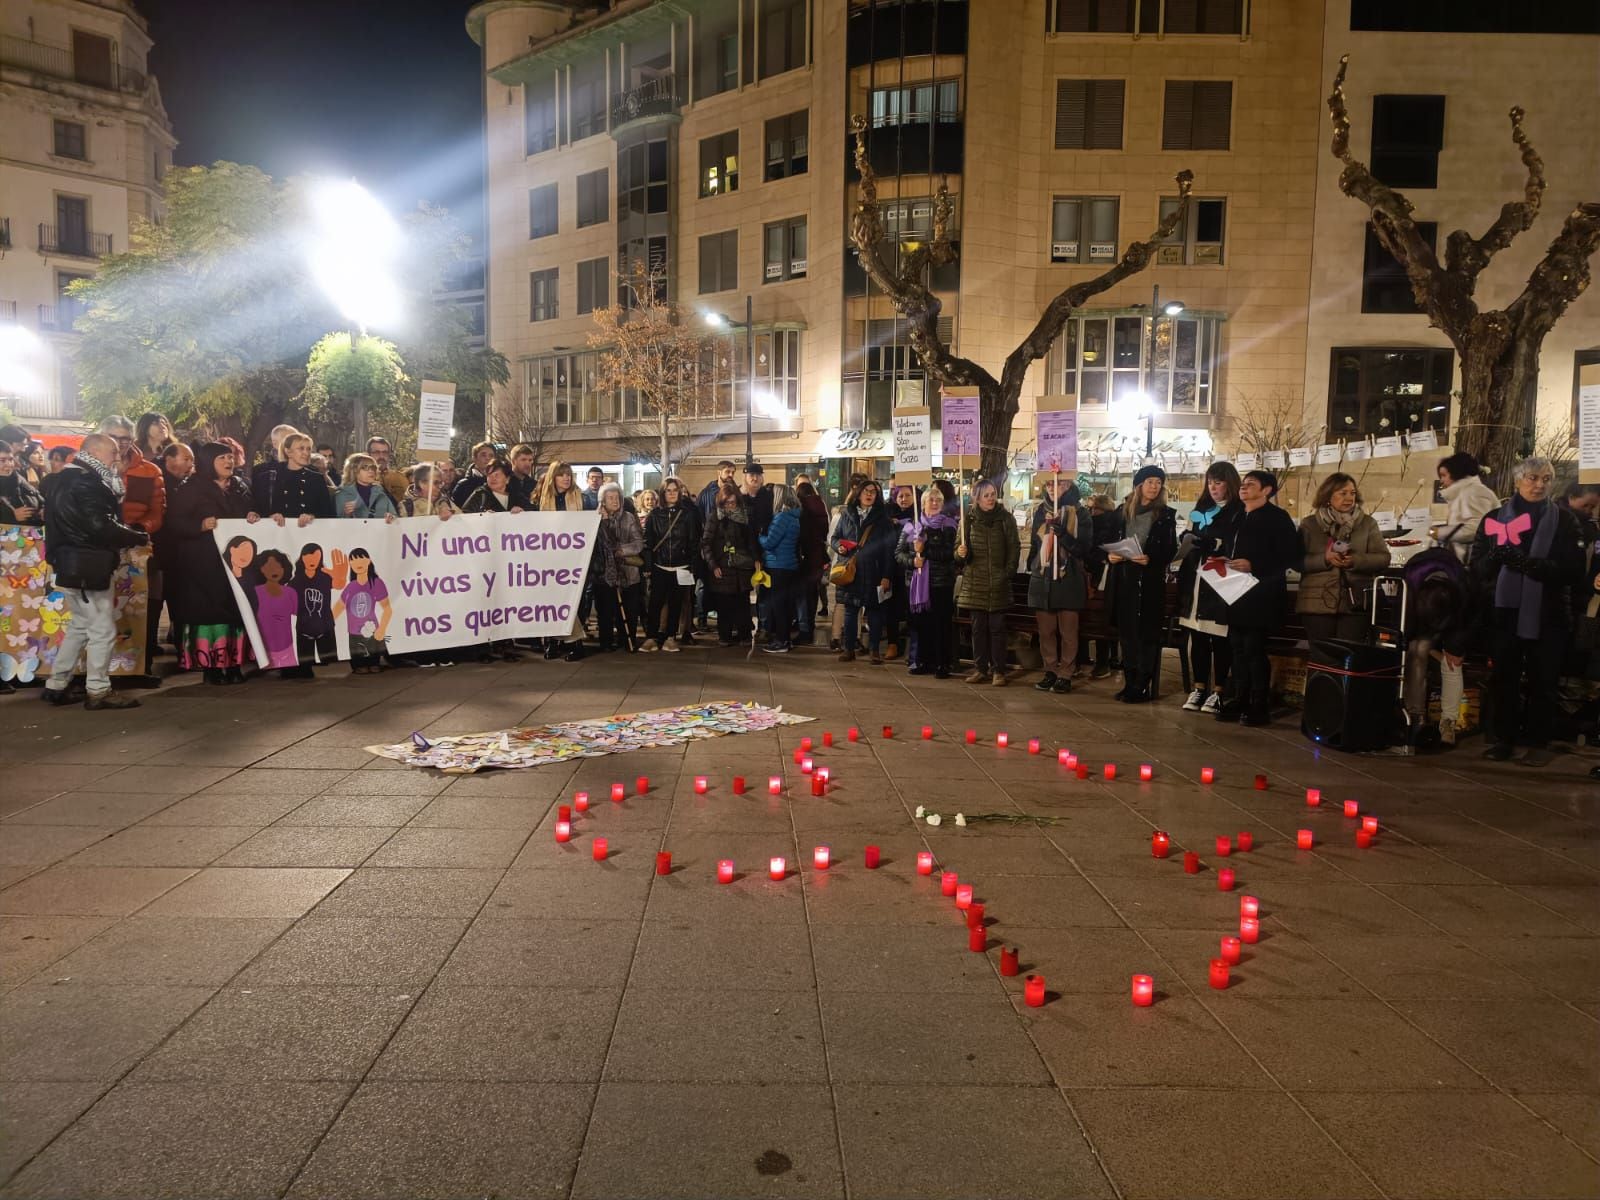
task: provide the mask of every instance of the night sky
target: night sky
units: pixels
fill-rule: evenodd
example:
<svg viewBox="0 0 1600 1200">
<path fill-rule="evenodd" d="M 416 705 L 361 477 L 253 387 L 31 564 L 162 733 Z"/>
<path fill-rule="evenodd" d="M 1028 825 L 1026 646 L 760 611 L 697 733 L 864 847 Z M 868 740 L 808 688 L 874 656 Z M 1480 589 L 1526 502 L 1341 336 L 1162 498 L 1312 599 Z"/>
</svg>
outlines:
<svg viewBox="0 0 1600 1200">
<path fill-rule="evenodd" d="M 463 227 L 477 236 L 482 225 L 480 50 L 465 33 L 466 0 L 136 0 L 155 41 L 150 62 L 180 143 L 175 160 L 183 166 L 225 160 L 256 165 L 278 178 L 304 173 L 355 176 L 399 213 L 424 200 L 448 207 Z"/>
</svg>

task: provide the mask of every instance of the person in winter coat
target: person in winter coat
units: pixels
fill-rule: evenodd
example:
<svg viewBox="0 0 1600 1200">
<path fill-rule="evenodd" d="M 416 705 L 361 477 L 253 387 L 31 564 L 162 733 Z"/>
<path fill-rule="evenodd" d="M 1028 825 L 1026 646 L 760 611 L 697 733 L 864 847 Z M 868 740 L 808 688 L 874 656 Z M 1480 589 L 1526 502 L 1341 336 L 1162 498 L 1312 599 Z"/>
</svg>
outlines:
<svg viewBox="0 0 1600 1200">
<path fill-rule="evenodd" d="M 875 666 L 883 663 L 882 646 L 885 598 L 892 586 L 897 533 L 884 505 L 879 483 L 869 479 L 856 490 L 854 501 L 846 500 L 831 541 L 831 548 L 839 557 L 840 564 L 854 563 L 853 579 L 839 587 L 836 594 L 845 607 L 840 662 L 850 662 L 856 659 L 859 625 L 865 612 L 870 660 Z"/>
<path fill-rule="evenodd" d="M 1176 515 L 1166 501 L 1164 470 L 1149 464 L 1136 471 L 1129 496 L 1118 511 L 1119 520 L 1111 542 L 1134 536 L 1143 552 L 1135 557 L 1106 553 L 1110 565 L 1106 603 L 1121 641 L 1124 687 L 1112 698 L 1129 703 L 1149 702 L 1155 698 L 1153 686 L 1163 642 L 1162 628 L 1165 617 L 1165 580 L 1167 567 L 1177 551 Z"/>
<path fill-rule="evenodd" d="M 850 474 L 843 501 L 831 514 L 826 543 L 829 557 L 828 569 L 823 589 L 832 588 L 832 604 L 830 608 L 830 633 L 829 650 L 836 653 L 843 649 L 843 631 L 845 611 L 843 597 L 844 589 L 838 584 L 832 582 L 832 567 L 839 565 L 840 560 L 835 547 L 835 537 L 845 510 L 856 498 L 860 489 L 871 477 L 858 472 Z"/>
<path fill-rule="evenodd" d="M 1092 546 L 1092 521 L 1075 484 L 1056 475 L 1044 485 L 1044 495 L 1032 514 L 1028 561 L 1030 606 L 1034 611 L 1044 672 L 1034 689 L 1062 694 L 1070 693 L 1078 649 L 1079 616 L 1088 599 L 1088 570 L 1084 561 Z"/>
<path fill-rule="evenodd" d="M 1232 662 L 1227 636 L 1227 605 L 1215 590 L 1205 584 L 1200 573 L 1200 564 L 1218 555 L 1223 541 L 1243 510 L 1238 498 L 1239 474 L 1230 462 L 1211 463 L 1204 478 L 1204 490 L 1189 517 L 1189 528 L 1179 546 L 1181 560 L 1177 588 L 1180 626 L 1187 630 L 1193 689 L 1183 705 L 1184 711 L 1198 711 L 1214 715 L 1221 710 Z"/>
<path fill-rule="evenodd" d="M 624 508 L 620 485 L 608 481 L 599 488 L 598 509 L 601 515 L 598 528 L 598 539 L 601 549 L 600 575 L 595 581 L 600 651 L 626 650 L 633 653 L 642 605 L 642 573 L 645 543 L 643 531 L 636 515 Z"/>
<path fill-rule="evenodd" d="M 437 516 L 440 520 L 447 520 L 458 511 L 450 496 L 450 490 L 445 478 L 442 474 L 429 470 L 427 465 L 420 465 L 414 470 L 412 480 L 401 500 L 398 508 L 400 515 L 407 517 Z"/>
<path fill-rule="evenodd" d="M 1107 493 L 1097 493 L 1089 497 L 1087 506 L 1091 513 L 1093 547 L 1087 558 L 1091 579 L 1099 581 L 1096 586 L 1105 587 L 1109 582 L 1109 562 L 1100 547 L 1117 539 L 1121 523 L 1120 513 L 1113 499 Z M 1114 638 L 1100 638 L 1093 641 L 1092 649 L 1094 661 L 1090 673 L 1091 680 L 1105 679 L 1121 667 L 1120 647 Z"/>
<path fill-rule="evenodd" d="M 332 493 L 324 476 L 312 469 L 309 464 L 313 443 L 308 435 L 291 432 L 282 442 L 283 461 L 257 474 L 266 490 L 253 496 L 254 502 L 279 525 L 292 518 L 302 529 L 315 518 L 332 519 L 335 515 Z"/>
<path fill-rule="evenodd" d="M 1439 741 L 1448 747 L 1456 744 L 1458 722 L 1464 694 L 1463 659 L 1472 647 L 1476 621 L 1473 584 L 1464 565 L 1448 547 L 1436 547 L 1418 554 L 1405 563 L 1404 574 L 1408 589 L 1408 646 L 1403 698 L 1410 732 L 1410 748 L 1414 748 L 1425 729 L 1430 663 L 1437 660 L 1440 670 L 1440 718 L 1437 729 Z"/>
<path fill-rule="evenodd" d="M 1482 518 L 1500 506 L 1500 500 L 1483 481 L 1479 464 L 1472 454 L 1459 452 L 1442 459 L 1437 469 L 1442 495 L 1447 505 L 1447 515 L 1444 522 L 1431 530 L 1435 542 L 1452 550 L 1462 562 L 1467 562 Z"/>
<path fill-rule="evenodd" d="M 954 595 L 957 578 L 956 546 L 959 518 L 945 511 L 943 492 L 932 486 L 922 496 L 922 517 L 904 526 L 896 554 L 897 561 L 907 575 L 907 594 L 911 625 L 917 640 L 917 659 L 909 673 L 949 679 L 954 661 Z"/>
<path fill-rule="evenodd" d="M 1361 494 L 1354 478 L 1339 471 L 1327 477 L 1319 487 L 1313 502 L 1313 512 L 1300 522 L 1299 533 L 1302 545 L 1301 577 L 1295 606 L 1309 639 L 1361 641 L 1367 634 L 1368 620 L 1365 597 L 1377 571 L 1389 565 L 1390 552 L 1375 520 L 1363 511 Z"/>
<path fill-rule="evenodd" d="M 231 568 L 247 600 L 253 598 L 255 545 L 248 539 L 219 556 L 212 533 L 220 519 L 258 520 L 250 491 L 235 473 L 234 456 L 222 443 L 209 443 L 196 450 L 196 470 L 179 489 L 172 504 L 174 611 L 182 626 L 180 664 L 184 670 L 202 670 L 207 684 L 242 683 L 242 667 L 250 655 L 239 606 L 228 577 Z"/>
<path fill-rule="evenodd" d="M 786 653 L 790 651 L 795 612 L 795 597 L 800 570 L 800 505 L 795 493 L 781 483 L 772 486 L 773 516 L 767 531 L 760 536 L 764 567 L 771 578 L 771 590 L 768 604 L 769 636 L 764 653 Z"/>
<path fill-rule="evenodd" d="M 885 609 L 885 657 L 892 660 L 899 655 L 902 629 L 906 635 L 908 661 L 914 661 L 910 646 L 911 632 L 909 622 L 909 610 L 904 572 L 895 571 L 892 580 L 892 593 Z M 895 542 L 897 546 L 905 528 L 917 518 L 915 490 L 911 485 L 891 485 L 886 494 L 886 510 L 893 525 Z"/>
<path fill-rule="evenodd" d="M 44 498 L 19 468 L 17 452 L 9 443 L 0 442 L 0 524 L 14 524 L 38 527 L 44 525 Z"/>
<path fill-rule="evenodd" d="M 466 513 L 509 513 L 522 511 L 515 503 L 516 498 L 511 491 L 512 472 L 508 462 L 498 459 L 490 463 L 486 470 L 484 481 L 467 499 L 461 510 Z"/>
<path fill-rule="evenodd" d="M 716 610 L 719 643 L 726 646 L 752 637 L 749 598 L 753 573 L 760 564 L 760 545 L 751 523 L 748 508 L 730 481 L 721 487 L 710 519 L 704 527 L 701 544 L 702 558 L 709 575 L 706 585 L 708 606 Z"/>
<path fill-rule="evenodd" d="M 702 525 L 709 523 L 715 512 L 721 490 L 725 485 L 738 489 L 735 483 L 736 467 L 732 460 L 723 459 L 717 465 L 717 476 L 703 487 L 697 498 L 697 504 L 701 513 Z"/>
<path fill-rule="evenodd" d="M 1468 559 L 1472 571 L 1491 591 L 1488 604 L 1490 646 L 1493 742 L 1483 756 L 1497 762 L 1511 759 L 1520 736 L 1531 748 L 1524 761 L 1538 767 L 1549 761 L 1546 746 L 1555 713 L 1556 690 L 1572 618 L 1571 590 L 1584 584 L 1584 556 L 1575 515 L 1551 502 L 1554 471 L 1548 458 L 1529 457 L 1513 468 L 1514 494 L 1497 511 L 1483 519 Z"/>
<path fill-rule="evenodd" d="M 380 466 L 370 454 L 356 453 L 347 457 L 341 475 L 344 482 L 334 493 L 334 508 L 337 517 L 394 520 L 398 514 L 398 507 L 382 483 Z"/>
<path fill-rule="evenodd" d="M 1258 583 L 1228 606 L 1229 641 L 1233 656 L 1232 695 L 1224 703 L 1217 719 L 1262 726 L 1270 722 L 1270 661 L 1267 648 L 1268 638 L 1282 623 L 1287 592 L 1286 572 L 1303 561 L 1300 540 L 1292 517 L 1270 501 L 1277 491 L 1277 478 L 1266 470 L 1248 471 L 1241 479 L 1240 498 L 1244 512 L 1229 532 L 1221 551 L 1228 571 L 1247 572 L 1255 576 Z"/>
<path fill-rule="evenodd" d="M 466 501 L 485 481 L 487 467 L 499 457 L 496 448 L 493 443 L 485 441 L 479 443 L 472 448 L 472 464 L 462 476 L 451 485 L 450 499 L 456 510 L 461 511 Z"/>
<path fill-rule="evenodd" d="M 956 551 L 957 562 L 963 566 L 957 597 L 959 605 L 969 611 L 975 666 L 965 678 L 965 683 L 989 683 L 997 687 L 1006 685 L 1006 613 L 1012 602 L 1012 583 L 1020 559 L 1020 538 L 1014 518 L 999 502 L 998 487 L 987 479 L 977 484 Z"/>
<path fill-rule="evenodd" d="M 807 480 L 798 484 L 795 490 L 800 506 L 799 574 L 796 589 L 797 637 L 802 644 L 815 644 L 815 626 L 825 589 L 824 578 L 829 565 L 828 542 L 830 521 L 827 506 L 811 482 Z"/>
<path fill-rule="evenodd" d="M 661 485 L 656 506 L 646 516 L 644 527 L 647 566 L 651 574 L 645 627 L 647 637 L 642 650 L 676 652 L 682 648 L 681 626 L 686 604 L 692 612 L 694 583 L 684 581 L 684 572 L 692 577 L 700 561 L 701 520 L 698 507 L 679 478 L 670 475 Z"/>
<path fill-rule="evenodd" d="M 118 461 L 124 486 L 121 508 L 121 518 L 123 523 L 154 535 L 161 528 L 166 506 L 165 486 L 158 461 L 148 461 L 135 443 L 135 425 L 124 416 L 116 415 L 102 419 L 98 432 L 114 439 L 118 447 Z"/>
<path fill-rule="evenodd" d="M 593 607 L 597 577 L 601 568 L 599 539 L 595 538 L 590 562 L 573 627 L 564 640 L 547 639 L 543 656 L 548 660 L 560 657 L 567 661 L 579 661 L 583 655 L 583 633 Z M 538 495 L 537 510 L 549 512 L 580 512 L 590 508 L 585 493 L 576 486 L 576 476 L 572 466 L 560 460 L 553 460 L 544 474 Z M 508 466 L 506 474 L 509 481 L 510 470 Z"/>
</svg>

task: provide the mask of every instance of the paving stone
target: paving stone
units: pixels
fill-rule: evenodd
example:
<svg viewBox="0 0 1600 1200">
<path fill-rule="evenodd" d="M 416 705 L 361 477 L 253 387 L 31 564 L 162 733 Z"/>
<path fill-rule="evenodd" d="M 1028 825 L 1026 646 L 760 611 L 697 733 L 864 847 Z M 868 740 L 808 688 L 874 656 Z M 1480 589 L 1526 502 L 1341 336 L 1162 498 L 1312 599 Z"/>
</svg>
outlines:
<svg viewBox="0 0 1600 1200">
<path fill-rule="evenodd" d="M 429 804 L 428 795 L 405 794 L 397 795 L 355 795 L 342 792 L 334 792 L 311 799 L 290 808 L 286 808 L 273 819 L 290 826 L 403 826 Z"/>
<path fill-rule="evenodd" d="M 509 866 L 526 840 L 526 834 L 510 830 L 407 827 L 399 830 L 367 860 L 374 867 L 500 868 Z"/>
<path fill-rule="evenodd" d="M 914 1014 L 908 1014 L 904 996 L 889 994 L 824 993 L 822 1006 L 833 1080 L 837 1083 L 918 1083 L 933 1079 L 954 1086 L 970 1085 L 1023 1086 L 1049 1084 L 1051 1075 L 1004 994 L 997 989 L 990 995 L 931 995 L 918 998 Z"/>
<path fill-rule="evenodd" d="M 237 827 L 194 827 L 141 825 L 128 828 L 97 841 L 72 856 L 67 863 L 73 866 L 96 866 L 199 867 L 209 864 L 250 835 L 248 829 Z"/>
<path fill-rule="evenodd" d="M 16 986 L 44 968 L 66 956 L 77 947 L 113 924 L 115 917 L 97 917 L 15 916 L 0 918 L 0 989 Z"/>
<path fill-rule="evenodd" d="M 419 990 L 427 984 L 466 930 L 467 920 L 458 918 L 342 918 L 311 915 L 299 921 L 248 966 L 237 982 L 241 986 L 304 985 L 382 985 L 401 990 Z"/>
<path fill-rule="evenodd" d="M 115 987 L 38 983 L 16 988 L 0 998 L 0 1080 L 40 1082 L 113 1082 L 206 1001 L 213 989 L 202 987 Z"/>
<path fill-rule="evenodd" d="M 636 921 L 544 919 L 539 920 L 487 917 L 475 920 L 438 975 L 440 984 L 514 987 L 621 988 L 627 980 L 639 932 Z M 695 963 L 696 972 L 703 972 L 704 963 Z M 683 983 L 692 986 L 693 980 L 686 977 Z"/>
<path fill-rule="evenodd" d="M 729 1083 L 828 1082 L 816 993 L 806 991 L 769 991 L 734 989 L 668 989 L 631 986 L 625 995 L 606 1059 L 606 1079 L 639 1082 Z"/>
<path fill-rule="evenodd" d="M 654 876 L 613 859 L 599 865 L 581 859 L 553 869 L 514 867 L 506 872 L 482 909 L 485 916 L 523 918 L 570 917 L 600 919 L 622 919 L 635 916 L 643 910 Z"/>
<path fill-rule="evenodd" d="M 47 865 L 68 858 L 85 847 L 110 837 L 116 830 L 105 827 L 3 824 L 0 828 L 0 865 L 17 866 Z"/>
<path fill-rule="evenodd" d="M 190 796 L 172 803 L 144 819 L 143 824 L 155 826 L 168 825 L 199 826 L 240 826 L 255 829 L 265 826 L 304 804 L 304 796 L 293 793 L 231 793 L 224 789 Z"/>
<path fill-rule="evenodd" d="M 57 865 L 0 891 L 0 913 L 27 915 L 123 916 L 141 908 L 191 877 L 195 871 L 183 868 L 108 867 L 72 867 Z"/>
<path fill-rule="evenodd" d="M 1529 1000 L 1412 1000 L 1396 1001 L 1396 1007 L 1428 1033 L 1499 1086 L 1515 1092 L 1560 1090 L 1600 1093 L 1600 1059 L 1593 1053 L 1598 1032 L 1595 1021 L 1561 1002 Z"/>
<path fill-rule="evenodd" d="M 333 869 L 211 867 L 203 870 L 150 905 L 147 911 L 152 915 L 295 917 L 303 915 L 351 873 L 347 870 Z"/>
<path fill-rule="evenodd" d="M 968 952 L 965 928 L 954 923 L 948 928 L 849 926 L 816 926 L 812 932 L 818 986 L 826 991 L 855 992 L 893 992 L 904 996 L 943 992 L 992 992 L 995 986 L 995 969 L 987 957 Z"/>
<path fill-rule="evenodd" d="M 217 860 L 217 866 L 265 867 L 358 867 L 395 832 L 391 827 L 321 827 L 280 825 L 267 828 L 251 835 Z"/>
<path fill-rule="evenodd" d="M 500 870 L 382 869 L 364 867 L 347 873 L 346 880 L 313 910 L 318 917 L 473 917 L 504 874 Z"/>
<path fill-rule="evenodd" d="M 96 1083 L 7 1083 L 6 1088 L 6 1103 L 0 1107 L 0 1179 L 8 1178 L 89 1108 L 105 1089 L 104 1085 Z"/>
<path fill-rule="evenodd" d="M 645 988 L 722 986 L 731 989 L 791 990 L 815 987 L 811 948 L 805 927 L 786 924 L 759 924 L 664 921 L 647 921 L 640 932 L 629 984 Z"/>
<path fill-rule="evenodd" d="M 86 790 L 61 793 L 12 814 L 0 825 L 0 830 L 19 825 L 95 826 L 112 829 L 121 828 L 144 819 L 175 803 L 185 793 L 109 792 Z"/>
<path fill-rule="evenodd" d="M 68 976 L 76 983 L 112 985 L 221 986 L 289 926 L 288 920 L 276 918 L 226 918 L 136 915 L 119 922 L 55 963 L 51 975 Z"/>
<path fill-rule="evenodd" d="M 1592 1158 L 1600 1160 L 1600 1108 L 1592 1094 L 1524 1092 L 1518 1094 L 1516 1098 L 1558 1129 Z"/>
</svg>

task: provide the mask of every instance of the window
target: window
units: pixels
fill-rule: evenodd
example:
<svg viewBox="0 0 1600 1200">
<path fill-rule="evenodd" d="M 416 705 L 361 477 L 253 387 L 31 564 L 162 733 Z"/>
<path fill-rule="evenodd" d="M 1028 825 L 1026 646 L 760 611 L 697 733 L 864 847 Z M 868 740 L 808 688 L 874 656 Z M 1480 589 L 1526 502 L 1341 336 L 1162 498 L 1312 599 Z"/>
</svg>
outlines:
<svg viewBox="0 0 1600 1200">
<path fill-rule="evenodd" d="M 1454 355 L 1452 350 L 1410 347 L 1346 347 L 1331 350 L 1328 425 L 1328 438 L 1391 434 L 1431 429 L 1443 434 L 1447 431 Z"/>
<path fill-rule="evenodd" d="M 887 0 L 857 0 L 849 5 L 846 40 L 847 64 L 851 68 L 900 58 L 930 55 L 948 56 L 966 54 L 968 40 L 969 0 L 914 0 L 910 3 L 892 3 Z M 982 11 L 977 2 L 969 7 Z"/>
<path fill-rule="evenodd" d="M 1227 81 L 1167 81 L 1165 85 L 1162 137 L 1162 148 L 1166 150 L 1229 150 L 1230 144 L 1232 83 Z"/>
<path fill-rule="evenodd" d="M 606 131 L 607 110 L 606 61 L 602 54 L 573 66 L 570 74 L 569 137 L 573 143 Z"/>
<path fill-rule="evenodd" d="M 608 170 L 604 168 L 577 176 L 577 208 L 576 223 L 578 228 L 606 222 L 609 218 L 609 193 Z"/>
<path fill-rule="evenodd" d="M 1091 32 L 1132 33 L 1134 0 L 1052 0 L 1047 7 L 1048 31 L 1062 33 Z"/>
<path fill-rule="evenodd" d="M 1223 263 L 1223 247 L 1226 217 L 1226 200 L 1219 198 L 1191 198 L 1189 209 L 1173 233 L 1159 248 L 1158 263 L 1173 265 L 1216 265 Z M 1177 197 L 1162 197 L 1160 203 L 1160 219 L 1164 220 L 1179 204 Z"/>
<path fill-rule="evenodd" d="M 1121 149 L 1123 144 L 1123 118 L 1125 81 L 1108 79 L 1086 80 L 1063 79 L 1056 82 L 1055 149 Z"/>
<path fill-rule="evenodd" d="M 1350 29 L 1361 31 L 1457 33 L 1503 33 L 1600 34 L 1600 9 L 1590 0 L 1352 0 Z"/>
<path fill-rule="evenodd" d="M 596 352 L 574 354 L 545 355 L 531 360 L 526 364 L 524 384 L 526 411 L 531 423 L 561 425 L 594 423 L 615 419 L 614 395 L 600 392 L 596 385 Z"/>
<path fill-rule="evenodd" d="M 633 308 L 638 300 L 631 287 L 625 285 L 624 280 L 631 278 L 631 263 L 644 261 L 655 282 L 655 297 L 658 303 L 665 303 L 668 297 L 669 281 L 668 241 L 665 235 L 631 239 L 619 246 L 618 304 Z"/>
<path fill-rule="evenodd" d="M 809 110 L 801 111 L 769 120 L 765 124 L 766 162 L 765 177 L 769 181 L 807 173 L 808 164 L 808 138 Z"/>
<path fill-rule="evenodd" d="M 115 53 L 112 41 L 106 37 L 76 30 L 72 34 L 73 76 L 76 81 L 109 90 L 116 87 Z"/>
<path fill-rule="evenodd" d="M 1117 257 L 1118 199 L 1113 197 L 1072 197 L 1053 199 L 1050 258 L 1052 262 L 1067 263 L 1114 262 Z"/>
<path fill-rule="evenodd" d="M 54 155 L 82 160 L 86 158 L 86 133 L 84 124 L 68 121 L 54 120 Z"/>
<path fill-rule="evenodd" d="M 84 256 L 90 254 L 91 242 L 88 220 L 88 200 L 82 197 L 56 195 L 56 210 L 55 249 L 60 253 Z"/>
<path fill-rule="evenodd" d="M 1443 141 L 1445 96 L 1441 95 L 1407 95 L 1385 94 L 1373 96 L 1371 169 L 1376 178 L 1391 187 L 1433 188 L 1437 186 L 1438 157 Z"/>
<path fill-rule="evenodd" d="M 847 323 L 841 394 L 841 427 L 849 429 L 889 430 L 892 411 L 897 406 L 926 404 L 930 408 L 931 426 L 938 429 L 941 421 L 939 388 L 929 380 L 925 367 L 910 343 L 908 322 L 902 319 L 874 319 Z M 954 327 L 950 316 L 939 317 L 936 334 L 945 345 L 953 345 Z"/>
<path fill-rule="evenodd" d="M 556 143 L 557 114 L 554 78 L 524 85 L 525 125 L 525 150 L 527 155 L 532 155 L 555 148 Z"/>
<path fill-rule="evenodd" d="M 701 6 L 693 27 L 696 33 L 696 43 L 693 50 L 695 99 L 702 99 L 735 89 L 739 82 L 739 18 L 737 6 L 729 0 Z"/>
<path fill-rule="evenodd" d="M 762 46 L 761 69 L 763 78 L 773 76 L 804 66 L 807 60 L 806 0 L 761 0 L 759 21 Z"/>
<path fill-rule="evenodd" d="M 668 147 L 665 139 L 653 139 L 618 149 L 618 214 L 619 221 L 633 215 L 641 216 L 668 213 Z"/>
<path fill-rule="evenodd" d="M 546 269 L 530 273 L 530 322 L 537 322 L 556 319 L 558 315 L 558 286 L 559 272 L 557 268 Z"/>
<path fill-rule="evenodd" d="M 1140 11 L 1140 24 L 1142 33 L 1189 34 L 1238 34 L 1242 32 L 1242 0 L 1158 0 L 1143 0 Z"/>
<path fill-rule="evenodd" d="M 556 184 L 553 183 L 529 190 L 530 240 L 555 235 L 558 231 L 558 193 Z"/>
<path fill-rule="evenodd" d="M 807 268 L 807 221 L 804 216 L 766 225 L 764 229 L 764 282 L 769 283 L 805 277 Z"/>
<path fill-rule="evenodd" d="M 959 85 L 955 80 L 920 85 L 873 90 L 870 99 L 871 123 L 873 128 L 906 125 L 924 125 L 932 123 L 950 123 L 960 120 Z"/>
<path fill-rule="evenodd" d="M 699 241 L 699 294 L 707 294 L 737 288 L 738 233 L 737 229 L 701 237 Z"/>
<path fill-rule="evenodd" d="M 605 256 L 596 259 L 581 261 L 577 263 L 577 314 L 586 314 L 608 306 L 610 291 L 609 259 Z"/>
<path fill-rule="evenodd" d="M 739 134 L 736 130 L 700 140 L 700 196 L 707 197 L 735 191 L 738 187 Z"/>
<path fill-rule="evenodd" d="M 1369 222 L 1366 228 L 1362 283 L 1362 313 L 1419 313 L 1424 311 L 1416 305 L 1409 279 L 1403 267 L 1382 244 Z M 1420 234 L 1431 248 L 1436 245 L 1436 223 L 1418 221 L 1416 225 Z"/>
<path fill-rule="evenodd" d="M 1146 364 L 1143 357 L 1150 352 L 1148 322 L 1145 313 L 1091 313 L 1071 318 L 1051 350 L 1047 366 L 1047 386 L 1060 394 L 1075 394 L 1083 408 L 1104 410 L 1108 405 L 1130 400 L 1146 385 L 1158 412 L 1201 416 L 1212 412 L 1222 318 L 1188 311 L 1174 318 L 1162 318 L 1157 324 L 1153 358 Z"/>
</svg>

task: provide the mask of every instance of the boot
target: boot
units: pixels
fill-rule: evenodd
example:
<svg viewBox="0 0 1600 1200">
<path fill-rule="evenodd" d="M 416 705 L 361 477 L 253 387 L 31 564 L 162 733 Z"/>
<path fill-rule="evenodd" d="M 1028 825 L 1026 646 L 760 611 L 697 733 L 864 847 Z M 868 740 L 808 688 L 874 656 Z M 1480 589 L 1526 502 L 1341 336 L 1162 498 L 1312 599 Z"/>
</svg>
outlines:
<svg viewBox="0 0 1600 1200">
<path fill-rule="evenodd" d="M 89 694 L 84 702 L 86 710 L 117 709 L 127 709 L 140 706 L 140 702 L 132 697 L 109 691 Z"/>
<path fill-rule="evenodd" d="M 205 684 L 220 686 L 224 683 L 223 671 L 219 668 L 205 668 L 203 672 L 203 680 Z"/>
<path fill-rule="evenodd" d="M 1056 682 L 1058 677 L 1054 672 L 1046 671 L 1040 680 L 1033 685 L 1036 691 L 1047 692 L 1051 690 Z"/>
<path fill-rule="evenodd" d="M 1257 727 L 1271 724 L 1271 715 L 1266 695 L 1253 694 L 1250 702 L 1245 708 L 1240 718 L 1240 725 Z"/>
<path fill-rule="evenodd" d="M 1231 692 L 1223 698 L 1220 706 L 1216 711 L 1216 720 L 1220 722 L 1238 722 L 1244 709 L 1244 700 L 1238 692 Z"/>
</svg>

